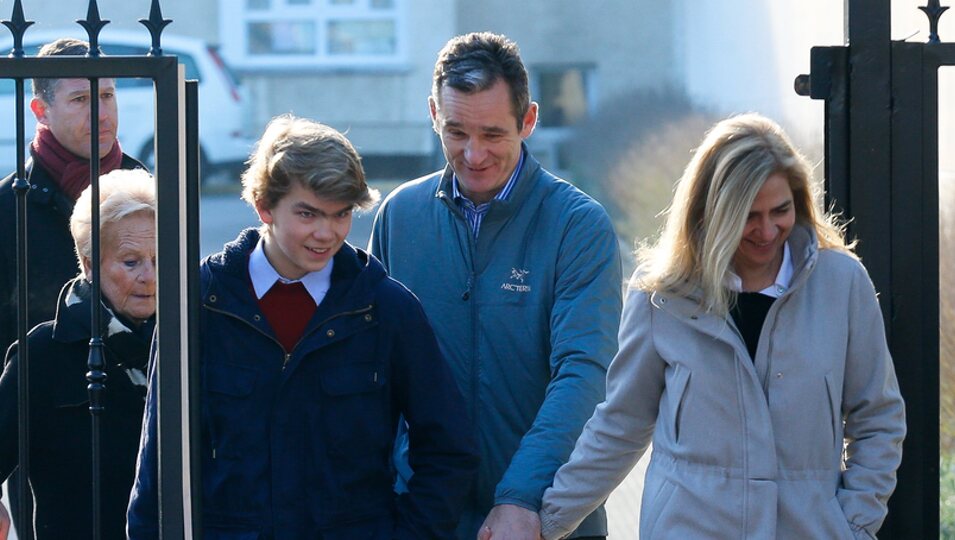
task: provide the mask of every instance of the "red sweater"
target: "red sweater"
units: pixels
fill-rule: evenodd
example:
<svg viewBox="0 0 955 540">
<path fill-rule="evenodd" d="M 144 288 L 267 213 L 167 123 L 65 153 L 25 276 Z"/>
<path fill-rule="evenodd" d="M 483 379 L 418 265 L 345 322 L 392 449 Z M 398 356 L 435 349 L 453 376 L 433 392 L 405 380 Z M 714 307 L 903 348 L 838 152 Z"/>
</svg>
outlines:
<svg viewBox="0 0 955 540">
<path fill-rule="evenodd" d="M 279 341 L 287 353 L 291 352 L 302 336 L 308 323 L 316 310 L 316 304 L 301 282 L 287 284 L 277 281 L 258 302 L 259 306 Z"/>
</svg>

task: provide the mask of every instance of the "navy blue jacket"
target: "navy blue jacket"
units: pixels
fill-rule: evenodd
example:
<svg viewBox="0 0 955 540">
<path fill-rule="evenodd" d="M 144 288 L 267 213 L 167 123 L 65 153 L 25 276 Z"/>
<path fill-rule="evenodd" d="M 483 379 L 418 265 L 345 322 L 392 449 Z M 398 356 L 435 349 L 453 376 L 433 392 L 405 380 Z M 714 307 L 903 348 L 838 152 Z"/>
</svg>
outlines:
<svg viewBox="0 0 955 540">
<path fill-rule="evenodd" d="M 221 252 L 206 259 L 201 266 L 202 302 L 201 316 L 203 525 L 206 539 L 336 539 L 449 538 L 458 520 L 477 467 L 476 446 L 459 391 L 451 377 L 420 304 L 408 290 L 387 275 L 378 260 L 346 243 L 335 256 L 330 288 L 296 347 L 286 355 L 256 303 L 248 274 L 248 258 L 260 236 L 256 230 L 248 229 Z M 140 460 L 128 515 L 130 539 L 157 538 L 156 407 L 153 378 L 150 383 Z M 394 469 L 390 460 L 399 414 L 403 414 L 410 426 L 411 458 L 416 473 L 406 494 L 394 495 Z"/>
</svg>

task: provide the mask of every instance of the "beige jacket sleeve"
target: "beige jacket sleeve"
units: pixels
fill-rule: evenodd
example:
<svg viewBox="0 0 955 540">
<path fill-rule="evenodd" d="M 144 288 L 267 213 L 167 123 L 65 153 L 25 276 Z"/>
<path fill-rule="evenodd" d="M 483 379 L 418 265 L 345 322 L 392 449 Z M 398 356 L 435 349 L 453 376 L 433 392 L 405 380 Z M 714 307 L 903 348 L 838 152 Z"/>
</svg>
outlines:
<svg viewBox="0 0 955 540">
<path fill-rule="evenodd" d="M 563 538 L 573 532 L 583 519 L 604 502 L 614 488 L 620 484 L 647 449 L 651 440 L 664 383 L 664 361 L 656 354 L 651 334 L 651 308 L 649 295 L 633 290 L 626 301 L 619 333 L 620 348 L 608 371 L 606 401 L 600 404 L 585 426 L 568 462 L 558 470 L 553 485 L 545 491 L 540 515 L 543 537 L 548 540 Z"/>
</svg>

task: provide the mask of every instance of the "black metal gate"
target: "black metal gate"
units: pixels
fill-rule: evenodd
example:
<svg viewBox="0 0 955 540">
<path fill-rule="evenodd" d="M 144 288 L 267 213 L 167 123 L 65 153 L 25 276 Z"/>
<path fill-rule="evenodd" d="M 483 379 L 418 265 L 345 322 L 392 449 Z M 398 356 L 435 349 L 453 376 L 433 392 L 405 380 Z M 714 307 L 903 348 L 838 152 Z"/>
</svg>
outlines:
<svg viewBox="0 0 955 540">
<path fill-rule="evenodd" d="M 880 297 L 887 328 L 887 335 L 905 402 L 908 429 L 897 488 L 889 504 L 889 516 L 879 536 L 883 538 L 937 538 L 939 534 L 939 198 L 938 181 L 938 68 L 955 65 L 955 43 L 941 43 L 937 31 L 939 19 L 948 8 L 933 0 L 920 8 L 929 18 L 930 35 L 927 44 L 890 40 L 890 0 L 846 0 L 848 46 L 812 48 L 810 75 L 796 78 L 796 92 L 825 101 L 825 174 L 829 199 L 851 219 L 850 234 L 860 240 L 858 251 L 870 273 Z"/>
<path fill-rule="evenodd" d="M 198 89 L 196 81 L 186 81 L 176 56 L 162 56 L 161 31 L 172 21 L 162 18 L 159 0 L 152 0 L 149 17 L 140 21 L 151 33 L 152 46 L 147 56 L 100 56 L 98 44 L 100 30 L 110 21 L 101 19 L 96 0 L 89 0 L 86 19 L 77 21 L 89 34 L 90 54 L 85 57 L 54 56 L 38 58 L 24 56 L 23 37 L 32 22 L 25 18 L 20 0 L 15 1 L 11 19 L 2 21 L 12 32 L 15 46 L 9 57 L 0 58 L 0 77 L 16 81 L 17 167 L 14 188 L 17 195 L 18 341 L 26 343 L 28 312 L 26 201 L 30 187 L 25 177 L 24 82 L 34 78 L 86 78 L 91 85 L 91 155 L 98 155 L 98 78 L 144 78 L 153 80 L 155 92 L 155 144 L 157 191 L 158 306 L 157 311 L 158 342 L 159 444 L 161 534 L 163 538 L 200 538 L 197 446 L 189 442 L 200 439 L 189 434 L 199 426 L 190 402 L 198 396 L 196 365 L 188 361 L 193 352 L 198 292 L 198 195 L 199 177 L 198 128 Z M 99 425 L 103 394 L 109 391 L 103 371 L 102 337 L 95 335 L 91 341 L 88 379 L 93 440 L 93 534 L 99 538 Z M 18 490 L 21 502 L 31 500 L 27 482 L 29 467 L 28 450 L 29 352 L 25 346 L 19 351 L 19 429 L 20 453 Z M 92 261 L 99 261 L 99 160 L 91 159 L 91 183 L 93 191 Z M 19 539 L 33 539 L 31 505 L 22 503 L 17 520 Z M 93 305 L 100 304 L 98 263 L 93 265 Z M 94 308 L 92 328 L 99 329 L 99 310 Z"/>
</svg>

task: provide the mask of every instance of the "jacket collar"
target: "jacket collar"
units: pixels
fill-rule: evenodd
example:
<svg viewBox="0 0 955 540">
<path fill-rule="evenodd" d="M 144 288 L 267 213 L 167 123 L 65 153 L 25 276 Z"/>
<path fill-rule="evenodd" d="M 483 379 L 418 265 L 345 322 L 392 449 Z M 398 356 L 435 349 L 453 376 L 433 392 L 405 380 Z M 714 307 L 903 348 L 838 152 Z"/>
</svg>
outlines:
<svg viewBox="0 0 955 540">
<path fill-rule="evenodd" d="M 254 320 L 258 308 L 248 274 L 248 258 L 261 237 L 259 229 L 249 228 L 242 231 L 236 239 L 224 246 L 223 251 L 208 257 L 203 265 L 209 272 L 202 298 L 203 302 L 218 309 L 228 310 L 248 320 Z M 337 311 L 348 310 L 369 305 L 374 295 L 374 286 L 387 277 L 383 266 L 373 257 L 365 251 L 355 248 L 346 242 L 334 257 L 330 288 L 325 298 L 318 308 L 316 315 Z"/>
<path fill-rule="evenodd" d="M 29 158 L 25 165 L 26 175 L 31 188 L 28 200 L 31 204 L 38 204 L 44 206 L 52 206 L 66 217 L 71 215 L 75 202 L 64 194 L 53 179 L 49 171 Z"/>
<path fill-rule="evenodd" d="M 53 338 L 59 341 L 66 342 L 89 339 L 91 335 L 91 284 L 85 279 L 78 276 L 64 285 L 60 292 L 58 302 L 53 331 Z M 131 326 L 119 319 L 107 306 L 102 305 L 101 327 L 105 336 L 126 332 L 132 332 Z"/>
<path fill-rule="evenodd" d="M 488 218 L 492 218 L 492 214 L 508 216 L 516 211 L 533 191 L 534 184 L 539 180 L 539 171 L 541 167 L 539 163 L 531 154 L 526 146 L 526 142 L 521 142 L 521 150 L 524 156 L 524 161 L 510 196 L 505 200 L 491 199 L 491 207 L 488 213 Z M 454 172 L 450 164 L 447 164 L 439 180 L 434 197 L 442 199 L 452 208 L 457 209 L 453 201 L 453 180 Z"/>
<path fill-rule="evenodd" d="M 726 332 L 727 318 L 704 313 L 700 305 L 702 290 L 697 284 L 685 291 L 679 292 L 655 292 L 650 296 L 653 304 L 682 318 L 686 318 L 698 325 L 708 334 L 719 336 Z M 782 299 L 800 289 L 807 280 L 815 265 L 818 257 L 818 243 L 814 228 L 797 222 L 788 239 L 793 266 L 793 274 L 789 289 L 779 297 Z"/>
<path fill-rule="evenodd" d="M 145 367 L 152 335 L 152 331 L 155 327 L 155 316 L 134 330 L 130 324 L 117 315 L 106 304 L 101 304 L 101 333 L 105 346 L 114 354 L 110 357 L 117 367 L 125 369 L 133 384 L 139 386 L 145 386 Z M 53 325 L 53 340 L 64 343 L 89 342 L 92 334 L 91 313 L 91 285 L 86 279 L 78 276 L 65 284 L 60 293 L 57 310 Z M 131 373 L 130 370 L 140 370 L 137 374 Z"/>
</svg>

